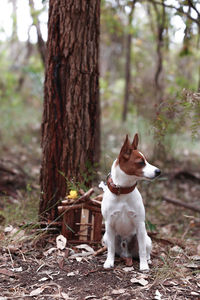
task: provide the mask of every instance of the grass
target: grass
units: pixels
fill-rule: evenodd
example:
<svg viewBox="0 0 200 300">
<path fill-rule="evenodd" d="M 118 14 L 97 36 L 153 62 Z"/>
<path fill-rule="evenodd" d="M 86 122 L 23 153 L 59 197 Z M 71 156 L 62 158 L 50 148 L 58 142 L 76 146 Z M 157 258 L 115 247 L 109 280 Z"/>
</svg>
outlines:
<svg viewBox="0 0 200 300">
<path fill-rule="evenodd" d="M 22 193 L 18 199 L 13 201 L 9 203 L 8 199 L 3 197 L 2 201 L 3 209 L 1 212 L 1 214 L 5 220 L 5 226 L 9 225 L 10 224 L 15 225 L 24 224 L 30 222 L 37 222 L 38 220 L 38 212 L 39 202 L 40 196 L 38 191 L 33 191 L 29 192 L 22 192 Z"/>
</svg>

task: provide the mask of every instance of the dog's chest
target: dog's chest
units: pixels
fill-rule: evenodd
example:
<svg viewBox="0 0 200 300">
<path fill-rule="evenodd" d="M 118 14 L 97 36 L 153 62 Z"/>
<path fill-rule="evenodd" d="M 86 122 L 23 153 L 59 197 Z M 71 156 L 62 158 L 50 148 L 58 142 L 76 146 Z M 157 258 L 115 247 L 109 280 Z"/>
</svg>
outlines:
<svg viewBox="0 0 200 300">
<path fill-rule="evenodd" d="M 116 233 L 122 236 L 127 236 L 131 234 L 132 233 L 135 226 L 136 216 L 137 216 L 136 212 L 133 208 L 133 207 L 125 205 L 122 204 L 115 207 L 115 208 L 110 214 L 110 220 L 111 224 L 114 229 Z"/>
<path fill-rule="evenodd" d="M 121 236 L 128 236 L 135 233 L 135 228 L 138 221 L 144 217 L 144 209 L 141 196 L 138 191 L 129 195 L 122 195 L 119 197 L 114 197 L 111 193 L 107 194 L 103 201 L 103 210 L 102 210 L 105 220 L 109 222 L 114 230 L 116 234 L 118 234 Z"/>
</svg>

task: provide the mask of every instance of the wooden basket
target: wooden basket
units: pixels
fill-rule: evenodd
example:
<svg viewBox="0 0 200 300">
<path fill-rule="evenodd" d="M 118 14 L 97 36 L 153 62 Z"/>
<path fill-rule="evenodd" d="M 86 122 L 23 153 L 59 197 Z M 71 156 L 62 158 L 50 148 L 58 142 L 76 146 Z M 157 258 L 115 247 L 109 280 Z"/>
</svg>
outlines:
<svg viewBox="0 0 200 300">
<path fill-rule="evenodd" d="M 100 199 L 102 199 L 101 195 L 93 199 L 89 198 L 94 191 L 95 190 L 91 189 L 83 195 L 78 199 L 74 200 L 67 198 L 61 202 L 62 205 L 58 207 L 59 214 L 63 215 L 62 216 L 62 234 L 67 238 L 69 242 L 76 243 L 96 243 L 101 242 L 102 234 L 102 225 L 101 204 Z"/>
</svg>

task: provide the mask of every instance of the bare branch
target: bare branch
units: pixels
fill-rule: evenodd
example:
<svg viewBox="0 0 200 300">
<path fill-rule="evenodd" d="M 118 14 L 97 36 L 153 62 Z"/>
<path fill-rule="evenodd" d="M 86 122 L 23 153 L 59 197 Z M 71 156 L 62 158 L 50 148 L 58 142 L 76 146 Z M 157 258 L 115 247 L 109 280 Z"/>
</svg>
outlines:
<svg viewBox="0 0 200 300">
<path fill-rule="evenodd" d="M 175 9 L 178 12 L 186 16 L 200 27 L 200 18 L 194 19 L 196 18 L 194 18 L 189 14 L 187 13 L 189 12 L 185 12 L 182 7 L 176 7 L 172 5 L 164 4 L 166 3 L 155 0 L 148 0 L 152 3 L 153 3 L 163 6 L 167 8 Z"/>
<path fill-rule="evenodd" d="M 195 6 L 192 0 L 188 0 L 189 6 L 194 9 L 198 16 L 199 19 L 200 17 L 200 13 Z"/>
</svg>

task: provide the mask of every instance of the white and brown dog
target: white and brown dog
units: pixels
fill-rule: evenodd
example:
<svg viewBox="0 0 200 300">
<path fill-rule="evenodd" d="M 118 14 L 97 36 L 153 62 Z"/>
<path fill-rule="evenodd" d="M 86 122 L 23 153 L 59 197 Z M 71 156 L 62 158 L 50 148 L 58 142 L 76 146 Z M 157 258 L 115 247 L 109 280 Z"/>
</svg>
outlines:
<svg viewBox="0 0 200 300">
<path fill-rule="evenodd" d="M 118 158 L 114 161 L 111 169 L 111 173 L 108 177 L 107 181 L 107 185 L 100 184 L 104 191 L 103 199 L 101 208 L 103 217 L 105 221 L 105 233 L 103 239 L 108 251 L 106 260 L 104 264 L 104 268 L 110 268 L 114 266 L 114 261 L 115 253 L 123 257 L 140 257 L 140 271 L 149 270 L 148 261 L 150 264 L 150 256 L 152 245 L 151 239 L 147 234 L 145 226 L 145 211 L 141 195 L 136 187 L 138 179 L 153 179 L 160 175 L 161 171 L 156 167 L 148 163 L 144 155 L 137 150 L 138 142 L 138 134 L 136 134 L 131 145 L 127 134 L 124 144 L 123 144 Z"/>
</svg>

